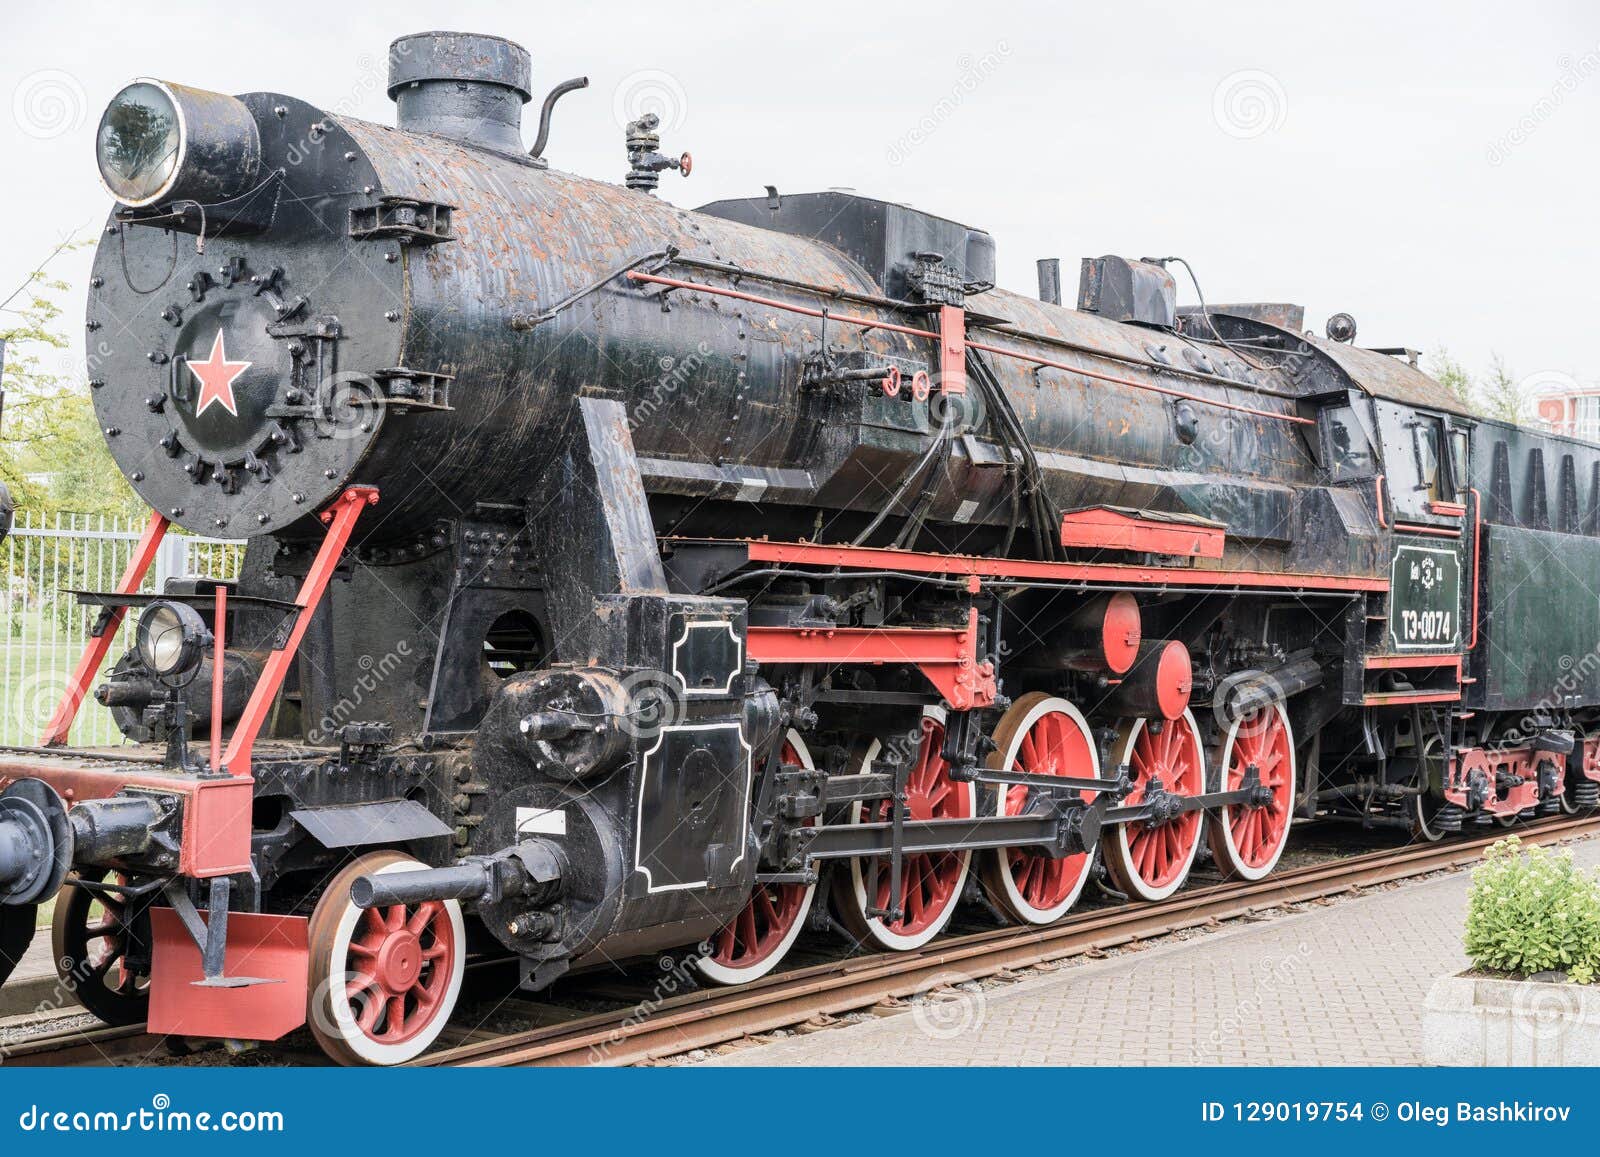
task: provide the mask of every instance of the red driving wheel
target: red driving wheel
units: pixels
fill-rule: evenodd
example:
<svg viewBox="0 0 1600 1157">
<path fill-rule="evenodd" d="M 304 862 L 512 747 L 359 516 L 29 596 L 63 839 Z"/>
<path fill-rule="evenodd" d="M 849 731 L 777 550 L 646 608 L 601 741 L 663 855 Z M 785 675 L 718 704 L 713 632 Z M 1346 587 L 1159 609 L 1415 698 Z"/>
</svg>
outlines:
<svg viewBox="0 0 1600 1157">
<path fill-rule="evenodd" d="M 1113 826 L 1105 840 L 1105 864 L 1115 886 L 1132 897 L 1153 902 L 1171 896 L 1186 881 L 1200 844 L 1204 813 L 1194 809 L 1161 822 L 1137 821 Z M 1135 719 L 1122 722 L 1112 749 L 1114 766 L 1127 765 L 1133 788 L 1122 804 L 1129 807 L 1143 803 L 1150 785 L 1157 782 L 1170 795 L 1193 797 L 1203 794 L 1205 781 L 1204 749 L 1193 713 L 1186 711 L 1176 719 Z"/>
<path fill-rule="evenodd" d="M 990 767 L 1039 775 L 1099 778 L 1099 764 L 1096 746 L 1085 718 L 1070 702 L 1038 691 L 1022 695 L 1003 716 L 993 737 L 997 748 L 989 758 Z M 990 857 L 983 877 L 995 902 L 1019 923 L 1046 924 L 1057 919 L 1074 905 L 1088 879 L 1092 850 L 1054 859 L 1041 851 L 1015 847 L 996 850 Z M 997 816 L 1021 815 L 1029 811 L 1037 802 L 1035 789 L 1020 785 L 1002 786 L 996 801 Z M 1095 792 L 1077 792 L 1080 798 L 1091 801 Z"/>
<path fill-rule="evenodd" d="M 1209 823 L 1209 841 L 1219 872 L 1248 880 L 1261 879 L 1275 867 L 1286 846 L 1294 802 L 1296 773 L 1293 740 L 1286 710 L 1281 704 L 1271 704 L 1241 718 L 1227 730 L 1221 749 L 1222 790 L 1231 791 L 1241 787 L 1252 764 L 1268 797 L 1263 804 L 1230 804 L 1219 808 Z"/>
<path fill-rule="evenodd" d="M 875 892 L 868 898 L 871 863 L 861 858 L 849 860 L 847 870 L 839 873 L 836 897 L 841 922 L 859 939 L 888 950 L 910 950 L 926 944 L 943 930 L 955 911 L 970 868 L 971 852 L 948 851 L 906 856 L 904 862 L 903 915 L 892 923 L 868 912 L 868 908 L 887 909 L 891 898 L 891 872 L 887 858 L 878 861 Z M 924 710 L 918 744 L 907 780 L 909 817 L 919 820 L 973 818 L 976 813 L 976 792 L 972 783 L 958 783 L 950 777 L 950 766 L 941 753 L 945 737 L 945 711 L 930 706 Z M 851 823 L 886 822 L 892 818 L 889 800 L 852 804 Z M 861 752 L 857 772 L 865 772 L 879 756 L 882 744 L 874 739 Z"/>
</svg>

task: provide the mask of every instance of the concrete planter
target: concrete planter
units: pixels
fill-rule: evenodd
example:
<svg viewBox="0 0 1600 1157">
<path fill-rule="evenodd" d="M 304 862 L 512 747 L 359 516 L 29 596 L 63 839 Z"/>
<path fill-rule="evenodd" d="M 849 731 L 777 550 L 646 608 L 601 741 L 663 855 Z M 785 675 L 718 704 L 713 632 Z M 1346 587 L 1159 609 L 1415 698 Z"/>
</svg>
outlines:
<svg viewBox="0 0 1600 1157">
<path fill-rule="evenodd" d="M 1600 984 L 1577 985 L 1559 981 L 1508 980 L 1458 975 L 1438 978 L 1426 998 L 1423 1016 L 1423 1047 L 1427 1064 L 1454 1066 L 1561 1065 L 1600 1065 Z"/>
</svg>

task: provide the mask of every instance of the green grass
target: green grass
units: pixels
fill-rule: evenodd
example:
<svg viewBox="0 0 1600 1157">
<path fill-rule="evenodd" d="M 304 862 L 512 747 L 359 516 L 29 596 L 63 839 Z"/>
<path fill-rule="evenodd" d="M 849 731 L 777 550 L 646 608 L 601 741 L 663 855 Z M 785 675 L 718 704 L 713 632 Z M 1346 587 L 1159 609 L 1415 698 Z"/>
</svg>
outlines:
<svg viewBox="0 0 1600 1157">
<path fill-rule="evenodd" d="M 0 743 L 23 745 L 36 743 L 58 700 L 83 649 L 83 642 L 51 641 L 48 617 L 32 611 L 13 613 L 9 631 L 0 640 Z M 107 711 L 91 699 L 86 699 L 72 737 L 75 743 L 111 743 L 119 738 Z M 124 643 L 120 637 L 107 657 L 107 668 L 119 658 Z"/>
</svg>

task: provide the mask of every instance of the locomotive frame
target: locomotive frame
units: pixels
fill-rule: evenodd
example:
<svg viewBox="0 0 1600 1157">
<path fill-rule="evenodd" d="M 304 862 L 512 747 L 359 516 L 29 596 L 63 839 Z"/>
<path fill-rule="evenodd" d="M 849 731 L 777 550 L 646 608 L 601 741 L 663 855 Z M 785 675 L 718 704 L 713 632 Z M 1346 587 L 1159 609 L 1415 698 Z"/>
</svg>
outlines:
<svg viewBox="0 0 1600 1157">
<path fill-rule="evenodd" d="M 1600 511 L 1600 447 L 1473 418 L 1401 352 L 1310 336 L 1298 306 L 1250 303 L 1179 309 L 1168 260 L 1088 259 L 1076 310 L 1061 309 L 1042 270 L 1040 302 L 994 290 L 988 234 L 905 207 L 839 192 L 720 202 L 686 214 L 652 197 L 660 172 L 693 164 L 664 154 L 649 118 L 628 125 L 626 188 L 560 175 L 520 147 L 520 105 L 531 98 L 528 54 L 495 37 L 425 33 L 390 49 L 400 128 L 362 124 L 275 93 L 233 98 L 144 81 L 118 95 L 104 124 L 140 132 L 175 107 L 203 142 L 154 198 L 120 198 L 97 259 L 89 326 L 129 314 L 93 390 L 109 447 L 154 513 L 118 588 L 80 596 L 100 617 L 39 747 L 0 751 L 0 983 L 31 937 L 34 906 L 60 888 L 56 956 L 94 1013 L 180 1035 L 273 1040 L 307 1023 L 333 1059 L 398 1064 L 436 1040 L 460 991 L 467 954 L 486 942 L 514 953 L 535 990 L 571 971 L 687 945 L 708 982 L 746 982 L 777 966 L 809 923 L 888 951 L 928 943 L 969 895 L 1018 923 L 1057 920 L 1094 880 L 1133 899 L 1160 899 L 1182 885 L 1204 847 L 1222 873 L 1255 879 L 1274 869 L 1297 816 L 1405 827 L 1420 838 L 1600 803 Z M 240 579 L 137 594 L 163 533 L 242 524 L 254 529 Z M 67 736 L 128 611 L 139 611 L 141 642 L 95 689 L 133 744 L 73 749 Z M 115 151 L 101 159 L 108 186 L 127 176 Z M 158 317 L 126 304 L 169 294 Z"/>
</svg>

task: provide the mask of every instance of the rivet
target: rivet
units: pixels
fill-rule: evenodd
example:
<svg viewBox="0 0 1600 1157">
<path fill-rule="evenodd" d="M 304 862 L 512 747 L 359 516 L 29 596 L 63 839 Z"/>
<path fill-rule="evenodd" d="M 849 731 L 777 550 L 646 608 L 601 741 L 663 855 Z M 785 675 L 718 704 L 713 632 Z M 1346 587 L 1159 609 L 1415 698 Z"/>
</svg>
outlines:
<svg viewBox="0 0 1600 1157">
<path fill-rule="evenodd" d="M 86 322 L 86 328 L 90 331 L 94 331 L 101 328 L 101 323 L 96 320 L 90 320 Z"/>
<path fill-rule="evenodd" d="M 174 518 L 182 517 L 184 511 L 182 507 L 174 507 L 169 510 L 170 516 Z"/>
<path fill-rule="evenodd" d="M 264 525 L 270 521 L 270 517 L 267 513 L 262 513 L 257 516 L 258 523 Z"/>
<path fill-rule="evenodd" d="M 323 474 L 325 478 L 331 480 L 336 477 L 336 472 L 331 468 L 329 468 L 324 470 Z"/>
<path fill-rule="evenodd" d="M 226 528 L 228 521 L 225 517 L 219 517 L 214 520 L 214 525 L 219 529 Z"/>
<path fill-rule="evenodd" d="M 287 106 L 281 105 L 276 105 L 273 110 L 274 114 L 281 119 L 287 116 L 288 110 Z"/>
<path fill-rule="evenodd" d="M 299 492 L 294 492 L 292 495 L 293 502 L 297 504 L 302 504 L 305 500 L 304 494 Z"/>
<path fill-rule="evenodd" d="M 110 437 L 114 437 L 121 433 L 120 428 L 113 426 L 109 426 L 104 429 L 105 436 Z"/>
<path fill-rule="evenodd" d="M 395 322 L 399 319 L 399 315 L 398 311 L 390 310 L 385 313 L 386 319 L 391 322 Z"/>
<path fill-rule="evenodd" d="M 357 158 L 357 153 L 353 151 L 346 151 L 344 154 L 344 159 L 348 162 L 354 162 Z"/>
<path fill-rule="evenodd" d="M 104 284 L 104 278 L 97 275 L 92 277 L 90 283 L 91 287 L 96 288 L 102 287 Z"/>
<path fill-rule="evenodd" d="M 144 479 L 143 471 L 135 470 L 129 476 L 130 481 L 137 483 Z"/>
<path fill-rule="evenodd" d="M 363 194 L 370 195 L 375 191 L 375 187 L 370 184 L 363 186 Z"/>
<path fill-rule="evenodd" d="M 99 389 L 104 387 L 105 383 L 104 379 L 95 378 L 90 380 L 89 384 L 92 389 Z"/>
<path fill-rule="evenodd" d="M 384 257 L 386 262 L 391 263 L 398 261 L 399 257 L 399 252 L 391 251 L 385 253 Z"/>
</svg>

